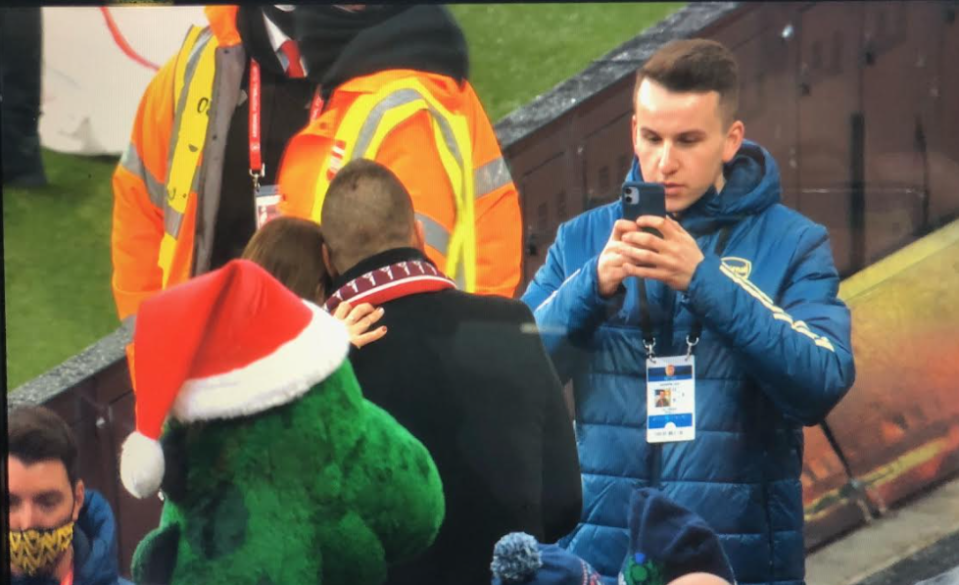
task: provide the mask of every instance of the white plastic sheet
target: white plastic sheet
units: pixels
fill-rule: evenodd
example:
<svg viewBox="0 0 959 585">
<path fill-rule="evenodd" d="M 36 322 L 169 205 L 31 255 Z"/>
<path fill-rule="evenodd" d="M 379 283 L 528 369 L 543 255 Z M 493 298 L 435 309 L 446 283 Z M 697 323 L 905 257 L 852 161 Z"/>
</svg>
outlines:
<svg viewBox="0 0 959 585">
<path fill-rule="evenodd" d="M 156 71 L 149 64 L 161 66 L 173 56 L 181 45 L 190 26 L 207 24 L 202 6 L 140 6 L 116 7 L 43 7 L 43 59 L 41 115 L 39 126 L 42 145 L 52 150 L 73 154 L 102 155 L 120 154 L 126 147 L 140 98 Z M 113 18 L 113 32 L 108 22 L 108 16 Z"/>
</svg>

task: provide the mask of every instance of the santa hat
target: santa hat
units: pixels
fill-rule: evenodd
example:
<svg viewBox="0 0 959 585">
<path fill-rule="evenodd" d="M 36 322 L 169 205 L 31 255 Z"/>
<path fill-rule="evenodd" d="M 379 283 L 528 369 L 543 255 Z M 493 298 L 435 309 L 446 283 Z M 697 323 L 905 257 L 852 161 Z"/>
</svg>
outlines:
<svg viewBox="0 0 959 585">
<path fill-rule="evenodd" d="M 126 489 L 140 499 L 158 491 L 164 472 L 164 456 L 158 440 L 168 414 L 183 422 L 233 418 L 251 415 L 295 400 L 339 368 L 349 350 L 349 335 L 344 325 L 317 306 L 296 296 L 258 265 L 246 260 L 234 260 L 220 269 L 192 279 L 146 300 L 137 313 L 134 336 L 134 367 L 136 403 L 136 431 L 128 437 L 123 446 L 120 464 L 121 479 Z"/>
</svg>

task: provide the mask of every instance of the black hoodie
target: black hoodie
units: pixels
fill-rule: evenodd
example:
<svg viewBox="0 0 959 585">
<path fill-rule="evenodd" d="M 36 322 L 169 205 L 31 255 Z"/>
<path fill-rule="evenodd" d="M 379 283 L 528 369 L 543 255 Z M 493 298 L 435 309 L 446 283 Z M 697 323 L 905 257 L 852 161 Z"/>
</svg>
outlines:
<svg viewBox="0 0 959 585">
<path fill-rule="evenodd" d="M 465 37 L 446 7 L 431 5 L 403 6 L 388 5 L 352 12 L 325 5 L 303 5 L 296 8 L 294 23 L 295 36 L 306 64 L 309 76 L 322 85 L 325 98 L 331 95 L 336 88 L 351 79 L 389 69 L 409 69 L 448 76 L 462 83 L 468 77 L 468 55 Z"/>
</svg>

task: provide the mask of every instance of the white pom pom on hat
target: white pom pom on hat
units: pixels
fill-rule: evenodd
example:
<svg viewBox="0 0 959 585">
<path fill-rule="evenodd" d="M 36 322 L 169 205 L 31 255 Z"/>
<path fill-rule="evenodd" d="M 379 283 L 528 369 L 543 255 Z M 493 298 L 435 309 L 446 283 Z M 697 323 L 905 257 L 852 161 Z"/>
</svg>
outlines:
<svg viewBox="0 0 959 585">
<path fill-rule="evenodd" d="M 165 468 L 163 451 L 158 441 L 149 438 L 138 432 L 134 432 L 125 441 L 122 448 L 120 466 L 121 480 L 127 491 L 138 498 L 144 498 L 157 491 L 161 484 Z"/>
<path fill-rule="evenodd" d="M 142 303 L 136 318 L 131 368 L 136 398 L 136 431 L 125 440 L 119 461 L 122 485 L 135 497 L 144 498 L 159 490 L 165 469 L 164 455 L 158 439 L 168 414 L 183 422 L 242 417 L 252 415 L 295 400 L 339 368 L 349 351 L 349 337 L 345 326 L 316 305 L 298 298 L 258 265 L 246 260 L 233 260 L 221 268 L 168 289 Z"/>
</svg>

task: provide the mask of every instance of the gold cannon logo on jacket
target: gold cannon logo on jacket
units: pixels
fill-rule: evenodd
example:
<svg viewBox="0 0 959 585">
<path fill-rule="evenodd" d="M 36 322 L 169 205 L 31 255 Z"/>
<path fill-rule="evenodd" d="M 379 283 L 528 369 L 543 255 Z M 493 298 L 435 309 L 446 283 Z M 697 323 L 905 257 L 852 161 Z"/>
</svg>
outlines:
<svg viewBox="0 0 959 585">
<path fill-rule="evenodd" d="M 738 276 L 744 279 L 748 279 L 751 273 L 752 263 L 748 260 L 737 257 L 723 257 L 721 260 L 722 264 Z"/>
</svg>

